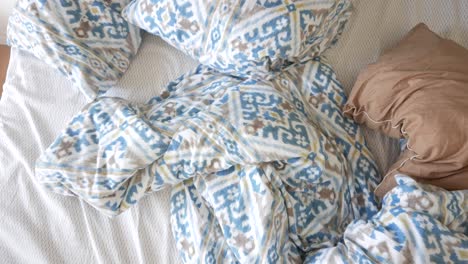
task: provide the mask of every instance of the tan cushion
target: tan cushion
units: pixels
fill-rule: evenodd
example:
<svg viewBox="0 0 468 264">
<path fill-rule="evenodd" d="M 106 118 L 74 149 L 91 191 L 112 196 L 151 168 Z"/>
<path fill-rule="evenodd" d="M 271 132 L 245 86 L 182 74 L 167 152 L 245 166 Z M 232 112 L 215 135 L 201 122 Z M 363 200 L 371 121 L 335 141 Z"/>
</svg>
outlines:
<svg viewBox="0 0 468 264">
<path fill-rule="evenodd" d="M 370 65 L 361 72 L 345 107 L 345 114 L 354 118 L 357 122 L 379 130 L 391 137 L 408 139 L 407 149 L 389 171 L 376 191 L 377 195 L 381 197 L 396 184 L 393 177 L 397 173 L 407 174 L 418 180 L 433 184 L 450 190 L 461 189 L 468 189 L 468 51 L 454 42 L 440 37 L 423 24 L 419 24 L 394 48 L 384 53 L 375 64 Z"/>
</svg>

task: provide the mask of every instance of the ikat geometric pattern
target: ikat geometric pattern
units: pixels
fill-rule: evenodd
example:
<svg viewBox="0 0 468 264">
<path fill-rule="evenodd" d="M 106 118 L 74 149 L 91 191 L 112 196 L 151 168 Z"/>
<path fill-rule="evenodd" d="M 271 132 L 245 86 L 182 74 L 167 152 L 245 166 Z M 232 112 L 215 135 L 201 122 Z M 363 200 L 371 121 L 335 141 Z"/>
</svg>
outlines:
<svg viewBox="0 0 468 264">
<path fill-rule="evenodd" d="M 172 186 L 172 228 L 184 262 L 203 262 L 214 259 L 250 263 L 267 259 L 271 262 L 301 260 L 306 252 L 336 245 L 340 240 L 348 224 L 357 219 L 369 219 L 378 213 L 378 204 L 372 192 L 380 180 L 374 161 L 357 124 L 342 115 L 341 108 L 346 100 L 346 96 L 331 67 L 321 59 L 317 58 L 281 73 L 276 79 L 265 81 L 238 78 L 222 74 L 203 66 L 169 84 L 167 91 L 144 105 L 137 105 L 119 98 L 99 98 L 78 114 L 37 162 L 36 171 L 39 182 L 55 192 L 78 196 L 107 215 L 117 215 L 139 201 L 145 194 Z"/>
<path fill-rule="evenodd" d="M 322 52 L 335 43 L 349 17 L 351 8 L 351 1 L 347 0 L 227 0 L 214 1 L 193 0 L 134 0 L 123 10 L 123 15 L 132 23 L 151 33 L 159 36 L 175 47 L 196 59 L 201 63 L 224 73 L 242 77 L 253 77 L 261 79 L 269 78 L 292 65 L 307 61 L 314 57 L 319 56 Z"/>
<path fill-rule="evenodd" d="M 52 0 L 19 0 L 9 20 L 7 42 L 13 47 L 28 51 L 46 63 L 56 68 L 66 75 L 85 96 L 90 100 L 104 93 L 115 84 L 129 67 L 131 60 L 138 50 L 141 40 L 140 29 L 127 23 L 120 14 L 123 7 L 127 4 L 129 0 L 82 0 L 78 1 Z"/>
</svg>

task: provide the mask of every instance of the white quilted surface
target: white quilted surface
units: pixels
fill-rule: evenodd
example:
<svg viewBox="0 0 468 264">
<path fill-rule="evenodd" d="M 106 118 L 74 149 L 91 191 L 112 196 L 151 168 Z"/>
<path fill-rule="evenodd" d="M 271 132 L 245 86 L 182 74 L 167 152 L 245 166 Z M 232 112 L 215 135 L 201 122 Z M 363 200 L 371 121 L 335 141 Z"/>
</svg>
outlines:
<svg viewBox="0 0 468 264">
<path fill-rule="evenodd" d="M 7 83 L 4 88 L 4 94 L 0 101 L 0 254 L 2 263 L 173 263 L 178 261 L 169 226 L 169 210 L 168 191 L 150 195 L 137 206 L 115 219 L 109 219 L 98 214 L 94 209 L 74 198 L 63 197 L 43 190 L 36 186 L 33 174 L 33 165 L 40 152 L 46 148 L 71 117 L 85 105 L 84 98 L 61 75 L 27 54 L 13 49 Z M 383 50 L 393 45 L 409 30 L 419 22 L 425 22 L 435 31 L 468 47 L 468 0 L 355 0 L 355 12 L 339 43 L 327 54 L 339 77 L 349 91 L 361 67 L 374 61 Z M 110 95 L 119 96 L 144 103 L 169 81 L 195 66 L 194 62 L 153 36 L 146 36 L 138 56 L 118 87 L 110 91 Z M 398 147 L 395 142 L 366 130 L 369 145 L 376 156 L 380 169 L 385 170 L 398 153 Z"/>
<path fill-rule="evenodd" d="M 13 49 L 7 80 L 0 103 L 0 263 L 177 263 L 177 254 L 169 225 L 169 190 L 154 194 L 144 199 L 135 207 L 114 219 L 101 215 L 94 209 L 75 198 L 66 197 L 45 191 L 36 184 L 33 174 L 35 158 L 48 146 L 73 115 L 77 113 L 86 103 L 84 97 L 59 73 L 28 54 Z M 118 87 L 109 92 L 111 96 L 118 96 L 144 103 L 153 96 L 159 93 L 160 88 L 180 74 L 196 66 L 195 62 L 187 58 L 155 37 L 146 35 L 144 43 L 134 62 Z"/>
</svg>

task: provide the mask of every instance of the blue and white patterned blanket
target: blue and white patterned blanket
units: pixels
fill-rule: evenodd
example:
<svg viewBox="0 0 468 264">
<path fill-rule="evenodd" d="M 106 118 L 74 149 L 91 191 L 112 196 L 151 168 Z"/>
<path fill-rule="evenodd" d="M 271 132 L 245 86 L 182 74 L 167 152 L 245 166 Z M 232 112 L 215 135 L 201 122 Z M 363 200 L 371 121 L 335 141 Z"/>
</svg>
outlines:
<svg viewBox="0 0 468 264">
<path fill-rule="evenodd" d="M 91 101 L 115 85 L 127 70 L 141 43 L 140 28 L 127 23 L 121 15 L 122 8 L 128 4 L 131 0 L 82 0 L 78 1 L 60 0 L 16 0 L 17 3 L 10 16 L 8 26 L 8 42 L 10 46 L 29 52 L 42 61 L 60 71 Z"/>
<path fill-rule="evenodd" d="M 381 211 L 372 192 L 381 179 L 358 126 L 340 112 L 346 96 L 332 69 L 326 62 L 318 58 L 281 73 L 269 81 L 246 80 L 219 74 L 203 66 L 169 84 L 167 91 L 142 106 L 117 98 L 98 98 L 78 114 L 37 162 L 36 173 L 41 184 L 56 192 L 79 197 L 107 215 L 117 215 L 136 203 L 146 194 L 168 187 L 172 187 L 171 206 L 172 229 L 183 261 L 189 263 L 326 263 L 351 262 L 364 263 L 377 262 L 412 263 L 468 261 L 467 216 L 467 192 L 446 192 L 430 186 L 420 185 L 405 177 L 399 178 L 399 186 L 385 197 Z"/>
</svg>

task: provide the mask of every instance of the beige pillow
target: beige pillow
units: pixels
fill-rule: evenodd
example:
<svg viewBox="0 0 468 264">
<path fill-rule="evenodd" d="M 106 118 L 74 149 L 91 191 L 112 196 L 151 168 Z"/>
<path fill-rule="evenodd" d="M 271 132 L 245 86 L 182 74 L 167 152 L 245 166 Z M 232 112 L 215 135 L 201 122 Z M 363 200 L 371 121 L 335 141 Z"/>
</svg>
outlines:
<svg viewBox="0 0 468 264">
<path fill-rule="evenodd" d="M 420 181 L 429 183 L 449 190 L 468 189 L 468 51 L 454 42 L 440 37 L 423 24 L 419 24 L 393 49 L 385 52 L 375 64 L 370 65 L 361 72 L 345 107 L 345 114 L 373 129 L 377 129 L 392 137 L 408 139 L 407 148 L 386 175 L 383 181 L 377 189 L 376 194 L 381 197 L 396 184 L 393 176 L 398 173 L 406 174 Z"/>
</svg>

